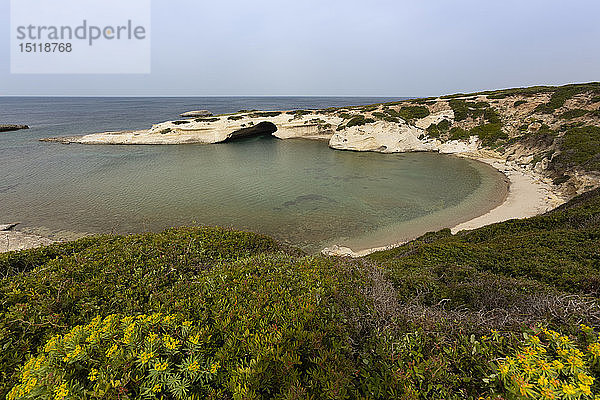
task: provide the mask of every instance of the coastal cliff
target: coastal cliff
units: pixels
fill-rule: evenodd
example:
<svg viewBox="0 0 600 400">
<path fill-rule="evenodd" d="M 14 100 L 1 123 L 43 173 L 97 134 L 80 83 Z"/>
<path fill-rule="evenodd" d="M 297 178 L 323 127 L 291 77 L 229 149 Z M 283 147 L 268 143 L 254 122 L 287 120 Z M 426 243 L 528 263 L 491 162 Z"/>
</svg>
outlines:
<svg viewBox="0 0 600 400">
<path fill-rule="evenodd" d="M 552 180 L 564 195 L 569 198 L 599 185 L 600 162 L 597 149 L 600 138 L 600 82 L 556 87 L 545 86 L 509 89 L 468 94 L 459 94 L 361 106 L 330 108 L 319 110 L 266 111 L 242 111 L 233 114 L 176 120 L 159 123 L 146 130 L 97 133 L 83 136 L 41 139 L 46 141 L 89 144 L 156 144 L 219 143 L 253 135 L 271 135 L 280 139 L 297 138 L 327 140 L 331 148 L 339 150 L 366 151 L 389 153 L 427 151 L 461 155 L 469 157 L 501 160 L 510 167 L 532 172 Z"/>
</svg>

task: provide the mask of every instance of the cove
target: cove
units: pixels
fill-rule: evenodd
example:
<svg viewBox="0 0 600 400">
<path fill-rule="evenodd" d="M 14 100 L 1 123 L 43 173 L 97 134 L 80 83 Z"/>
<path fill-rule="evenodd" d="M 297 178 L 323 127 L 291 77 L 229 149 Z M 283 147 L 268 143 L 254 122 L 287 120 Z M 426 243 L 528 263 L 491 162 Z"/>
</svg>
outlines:
<svg viewBox="0 0 600 400">
<path fill-rule="evenodd" d="M 60 238 L 100 233 L 130 233 L 184 225 L 216 225 L 263 233 L 312 253 L 332 244 L 347 246 L 357 250 L 386 245 L 414 237 L 425 232 L 451 226 L 483 214 L 503 201 L 506 193 L 506 184 L 501 173 L 480 162 L 434 153 L 387 154 L 347 152 L 328 149 L 326 142 L 303 140 L 282 140 L 260 137 L 213 145 L 152 146 L 51 146 L 55 155 L 50 160 L 42 160 L 44 167 L 22 179 L 7 182 L 0 191 L 0 202 L 5 220 L 18 221 L 31 231 Z"/>
</svg>

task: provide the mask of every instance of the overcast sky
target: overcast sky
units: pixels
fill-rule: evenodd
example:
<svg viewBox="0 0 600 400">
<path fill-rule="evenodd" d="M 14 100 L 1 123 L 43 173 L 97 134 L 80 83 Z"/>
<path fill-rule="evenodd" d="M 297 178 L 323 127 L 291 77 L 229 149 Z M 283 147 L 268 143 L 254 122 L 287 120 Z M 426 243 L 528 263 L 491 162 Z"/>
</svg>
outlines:
<svg viewBox="0 0 600 400">
<path fill-rule="evenodd" d="M 151 75 L 11 75 L 9 59 L 10 27 L 9 0 L 0 0 L 0 95 L 145 95 L 163 96 L 256 95 L 421 96 L 540 84 L 559 84 L 600 80 L 600 0 L 353 0 L 221 0 L 213 1 L 183 0 L 152 0 L 152 54 Z"/>
</svg>

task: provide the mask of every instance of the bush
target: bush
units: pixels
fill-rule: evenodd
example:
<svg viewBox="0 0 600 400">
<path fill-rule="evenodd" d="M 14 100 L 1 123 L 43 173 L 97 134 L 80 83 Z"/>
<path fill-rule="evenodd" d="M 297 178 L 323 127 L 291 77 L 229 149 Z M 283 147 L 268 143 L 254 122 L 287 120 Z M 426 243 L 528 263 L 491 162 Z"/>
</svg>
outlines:
<svg viewBox="0 0 600 400">
<path fill-rule="evenodd" d="M 195 121 L 198 122 L 214 122 L 219 121 L 219 118 L 213 117 L 209 118 L 196 118 Z"/>
<path fill-rule="evenodd" d="M 561 120 L 562 119 L 571 119 L 578 118 L 587 114 L 588 112 L 587 110 L 579 109 L 573 109 L 565 112 L 560 115 Z"/>
<path fill-rule="evenodd" d="M 451 125 L 450 121 L 444 119 L 437 124 L 431 124 L 427 129 L 429 136 L 438 138 L 442 132 L 443 133 L 447 132 Z"/>
<path fill-rule="evenodd" d="M 469 130 L 469 135 L 474 136 L 478 136 L 482 142 L 483 146 L 491 146 L 495 145 L 498 140 L 503 139 L 508 139 L 508 134 L 502 130 L 502 125 L 498 123 L 490 123 L 474 127 Z"/>
<path fill-rule="evenodd" d="M 450 135 L 449 139 L 452 140 L 462 140 L 469 139 L 470 135 L 470 133 L 462 128 L 458 127 L 454 127 L 450 129 Z"/>
<path fill-rule="evenodd" d="M 560 148 L 561 152 L 553 161 L 554 165 L 562 164 L 563 167 L 570 167 L 577 166 L 587 170 L 594 171 L 600 170 L 600 127 L 592 126 L 584 126 L 569 129 L 564 135 Z"/>
<path fill-rule="evenodd" d="M 525 100 L 518 100 L 514 102 L 513 107 L 519 107 L 519 106 L 527 103 L 527 101 Z"/>
<path fill-rule="evenodd" d="M 343 119 L 351 119 L 356 115 L 352 114 L 343 112 L 341 113 L 339 113 L 338 116 Z"/>
<path fill-rule="evenodd" d="M 451 123 L 449 120 L 445 119 L 443 119 L 443 120 L 439 122 L 437 126 L 439 130 L 443 132 L 448 131 L 451 125 Z"/>
<path fill-rule="evenodd" d="M 597 336 L 591 327 L 581 325 L 585 337 L 583 346 L 570 338 L 555 331 L 543 328 L 535 330 L 532 334 L 525 334 L 525 340 L 515 353 L 509 355 L 497 364 L 497 376 L 505 391 L 519 399 L 535 398 L 544 399 L 564 398 L 569 399 L 594 398 L 598 385 L 593 385 L 598 376 L 598 366 L 600 359 L 600 344 Z"/>
<path fill-rule="evenodd" d="M 7 396 L 8 400 L 35 398 L 118 398 L 124 395 L 137 398 L 152 398 L 166 396 L 177 399 L 217 397 L 224 394 L 210 385 L 220 368 L 219 362 L 214 359 L 216 346 L 209 327 L 195 324 L 176 315 L 163 315 L 158 313 L 150 315 L 125 316 L 113 314 L 105 318 L 96 317 L 86 325 L 78 325 L 64 335 L 55 335 L 44 345 L 41 354 L 30 359 L 20 370 L 19 384 L 13 387 Z"/>
<path fill-rule="evenodd" d="M 466 102 L 463 100 L 453 99 L 449 101 L 449 104 L 452 109 L 454 113 L 454 117 L 456 121 L 461 121 L 467 119 L 469 116 L 469 109 L 467 106 Z"/>
<path fill-rule="evenodd" d="M 347 129 L 348 128 L 355 126 L 359 126 L 375 122 L 375 120 L 371 118 L 366 118 L 366 117 L 362 115 L 358 115 L 351 118 L 346 125 Z"/>
<path fill-rule="evenodd" d="M 486 108 L 483 115 L 486 121 L 491 124 L 497 124 L 501 123 L 501 121 L 500 116 L 498 112 L 492 108 Z"/>
<path fill-rule="evenodd" d="M 426 130 L 429 136 L 432 137 L 436 138 L 440 136 L 440 131 L 437 125 L 438 124 L 430 124 L 430 125 Z"/>
<path fill-rule="evenodd" d="M 386 113 L 380 112 L 375 112 L 372 114 L 375 118 L 389 122 L 399 123 L 400 122 L 398 118 L 396 117 L 394 117 Z"/>
<path fill-rule="evenodd" d="M 405 106 L 400 108 L 399 112 L 398 112 L 401 118 L 406 121 L 409 121 L 426 117 L 430 114 L 429 109 L 425 106 Z"/>
</svg>

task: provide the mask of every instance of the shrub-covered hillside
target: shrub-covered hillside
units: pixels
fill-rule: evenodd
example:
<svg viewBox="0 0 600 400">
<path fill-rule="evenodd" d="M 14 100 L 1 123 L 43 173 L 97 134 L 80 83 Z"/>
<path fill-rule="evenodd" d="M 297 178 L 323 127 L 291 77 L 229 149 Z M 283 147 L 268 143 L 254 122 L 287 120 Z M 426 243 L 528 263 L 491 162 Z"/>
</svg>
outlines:
<svg viewBox="0 0 600 400">
<path fill-rule="evenodd" d="M 0 255 L 1 282 L 0 347 L 1 393 L 11 399 L 30 398 L 51 399 L 202 398 L 227 399 L 478 398 L 482 397 L 589 398 L 600 392 L 600 357 L 598 292 L 600 285 L 600 192 L 596 191 L 578 197 L 551 213 L 526 220 L 505 222 L 455 236 L 446 231 L 428 234 L 404 246 L 357 260 L 304 255 L 263 236 L 214 228 L 177 229 L 130 236 L 103 236 L 31 250 Z"/>
<path fill-rule="evenodd" d="M 362 125 L 379 121 L 398 122 L 402 119 L 410 126 L 419 128 L 419 139 L 446 142 L 456 140 L 466 141 L 473 136 L 477 136 L 483 149 L 496 151 L 500 157 L 553 178 L 565 193 L 572 195 L 597 187 L 597 179 L 600 169 L 600 82 L 591 83 L 506 89 L 466 94 L 462 93 L 437 97 L 405 100 L 397 102 L 322 110 L 321 112 L 336 115 L 344 119 L 337 131 L 355 125 L 358 120 Z"/>
</svg>

